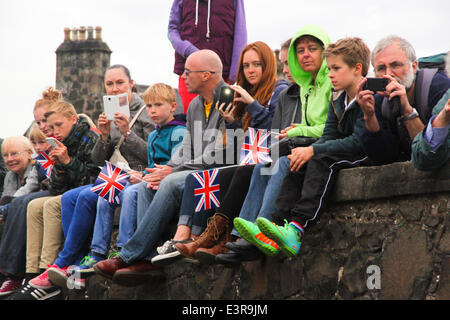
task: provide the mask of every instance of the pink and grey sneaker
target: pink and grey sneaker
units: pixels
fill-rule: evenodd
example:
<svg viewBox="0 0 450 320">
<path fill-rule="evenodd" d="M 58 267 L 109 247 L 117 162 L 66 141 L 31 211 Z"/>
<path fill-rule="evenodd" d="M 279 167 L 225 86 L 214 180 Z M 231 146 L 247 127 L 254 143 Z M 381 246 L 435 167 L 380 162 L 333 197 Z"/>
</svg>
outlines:
<svg viewBox="0 0 450 320">
<path fill-rule="evenodd" d="M 48 270 L 53 267 L 58 267 L 55 265 L 49 265 L 45 272 L 42 273 L 36 277 L 32 279 L 28 282 L 32 287 L 40 289 L 48 289 L 54 286 L 52 282 L 50 282 L 48 275 Z"/>
<path fill-rule="evenodd" d="M 22 281 L 20 280 L 14 280 L 10 278 L 6 278 L 6 279 L 2 284 L 0 288 L 0 296 L 5 296 L 15 292 L 19 290 L 21 286 Z"/>
<path fill-rule="evenodd" d="M 61 268 L 56 265 L 53 265 L 47 269 L 48 277 L 51 282 L 52 283 L 57 286 L 63 288 L 67 288 L 67 281 L 71 275 L 72 271 L 72 267 L 67 267 Z"/>
</svg>

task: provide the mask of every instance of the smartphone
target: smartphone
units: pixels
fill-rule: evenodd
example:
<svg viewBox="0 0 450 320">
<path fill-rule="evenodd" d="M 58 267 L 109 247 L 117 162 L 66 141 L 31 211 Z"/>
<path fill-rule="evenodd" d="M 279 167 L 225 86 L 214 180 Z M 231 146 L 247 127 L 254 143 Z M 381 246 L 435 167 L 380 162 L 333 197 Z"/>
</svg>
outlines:
<svg viewBox="0 0 450 320">
<path fill-rule="evenodd" d="M 219 98 L 219 106 L 223 103 L 225 103 L 225 107 L 229 105 L 228 104 L 233 102 L 234 96 L 234 90 L 232 89 L 228 86 L 225 86 L 221 88 Z"/>
<path fill-rule="evenodd" d="M 130 117 L 128 97 L 128 93 L 123 93 L 125 94 L 115 95 L 109 95 L 103 96 L 104 107 L 104 111 L 108 120 L 114 120 L 114 114 L 115 112 L 119 112 L 127 116 L 128 117 Z"/>
<path fill-rule="evenodd" d="M 385 91 L 386 87 L 389 82 L 389 79 L 385 78 L 376 77 L 372 78 L 366 78 L 367 80 L 363 87 L 363 90 L 368 90 L 372 91 L 376 93 L 378 91 Z"/>
<path fill-rule="evenodd" d="M 52 149 L 56 148 L 58 144 L 57 143 L 55 138 L 51 137 L 47 137 L 46 140 L 46 142 L 51 146 L 51 150 Z"/>
</svg>

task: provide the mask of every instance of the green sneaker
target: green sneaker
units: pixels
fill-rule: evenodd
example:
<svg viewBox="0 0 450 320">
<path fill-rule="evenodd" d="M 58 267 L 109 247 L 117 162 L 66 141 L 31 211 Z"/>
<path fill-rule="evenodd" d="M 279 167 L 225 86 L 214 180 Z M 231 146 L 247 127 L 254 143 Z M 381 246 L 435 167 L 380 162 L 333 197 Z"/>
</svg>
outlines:
<svg viewBox="0 0 450 320">
<path fill-rule="evenodd" d="M 92 254 L 89 254 L 82 259 L 79 266 L 74 273 L 76 273 L 78 277 L 82 278 L 83 279 L 87 278 L 87 277 L 95 274 L 95 270 L 93 268 L 94 264 L 98 262 L 103 260 L 103 258 L 96 256 Z"/>
<path fill-rule="evenodd" d="M 259 217 L 261 218 L 257 218 L 257 225 L 263 234 L 269 238 L 273 240 L 278 244 L 281 251 L 286 255 L 290 257 L 293 257 L 297 255 L 300 249 L 301 245 L 301 236 L 299 236 L 298 230 L 292 226 L 285 220 L 285 227 L 278 226 L 274 223 L 265 218 Z"/>
<path fill-rule="evenodd" d="M 264 235 L 259 229 L 257 225 L 241 218 L 235 218 L 233 222 L 236 229 L 239 233 L 243 239 L 254 245 L 261 251 L 265 254 L 269 256 L 273 256 L 279 253 L 279 248 L 275 242 Z"/>
</svg>

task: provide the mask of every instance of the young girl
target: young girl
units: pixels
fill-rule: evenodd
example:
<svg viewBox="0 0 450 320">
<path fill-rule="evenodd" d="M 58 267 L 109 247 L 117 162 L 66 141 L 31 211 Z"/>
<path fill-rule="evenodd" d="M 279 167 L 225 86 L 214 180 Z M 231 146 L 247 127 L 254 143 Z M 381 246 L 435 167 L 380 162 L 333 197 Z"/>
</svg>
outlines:
<svg viewBox="0 0 450 320">
<path fill-rule="evenodd" d="M 206 253 L 208 261 L 223 249 L 223 239 L 229 237 L 231 221 L 230 217 L 237 215 L 246 193 L 241 190 L 247 190 L 254 165 L 226 168 L 219 171 L 221 205 L 220 209 L 194 213 L 195 209 L 193 190 L 194 180 L 192 175 L 187 176 L 183 197 L 177 231 L 173 240 L 159 250 L 160 255 L 151 260 L 157 264 L 164 264 L 180 257 L 180 252 L 189 257 L 193 257 L 196 251 L 201 248 L 210 248 L 219 243 L 212 254 Z M 278 104 L 278 94 L 288 86 L 285 81 L 277 83 L 276 78 L 276 63 L 273 52 L 268 45 L 263 42 L 259 41 L 248 45 L 242 50 L 237 77 L 237 84 L 230 87 L 236 92 L 234 102 L 228 105 L 216 103 L 216 108 L 225 120 L 227 129 L 237 129 L 242 128 L 245 132 L 249 127 L 270 130 L 274 111 Z M 220 220 L 223 227 L 219 232 L 215 244 L 206 246 L 201 240 L 206 237 L 201 237 L 196 241 L 189 243 L 189 238 L 200 235 L 204 229 L 208 216 L 215 213 L 209 222 L 212 226 L 216 220 Z M 240 191 L 236 192 L 236 185 Z"/>
</svg>

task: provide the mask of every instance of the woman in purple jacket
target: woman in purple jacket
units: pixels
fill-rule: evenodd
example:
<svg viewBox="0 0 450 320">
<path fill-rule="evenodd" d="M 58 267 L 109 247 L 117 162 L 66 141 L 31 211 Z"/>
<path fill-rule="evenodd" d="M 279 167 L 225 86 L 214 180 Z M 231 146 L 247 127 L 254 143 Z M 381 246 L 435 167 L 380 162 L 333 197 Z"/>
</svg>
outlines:
<svg viewBox="0 0 450 320">
<path fill-rule="evenodd" d="M 182 100 L 184 113 L 186 113 L 189 103 L 196 95 L 187 92 L 184 80 L 180 77 L 184 71 L 184 66 L 186 58 L 192 53 L 201 49 L 209 49 L 215 51 L 219 56 L 223 64 L 223 77 L 226 82 L 233 83 L 235 77 L 241 51 L 247 43 L 247 35 L 244 5 L 243 0 L 216 0 L 212 2 L 209 0 L 174 0 L 171 8 L 168 29 L 168 37 L 175 51 L 175 56 L 174 73 L 179 75 L 179 82 L 178 89 Z"/>
</svg>

